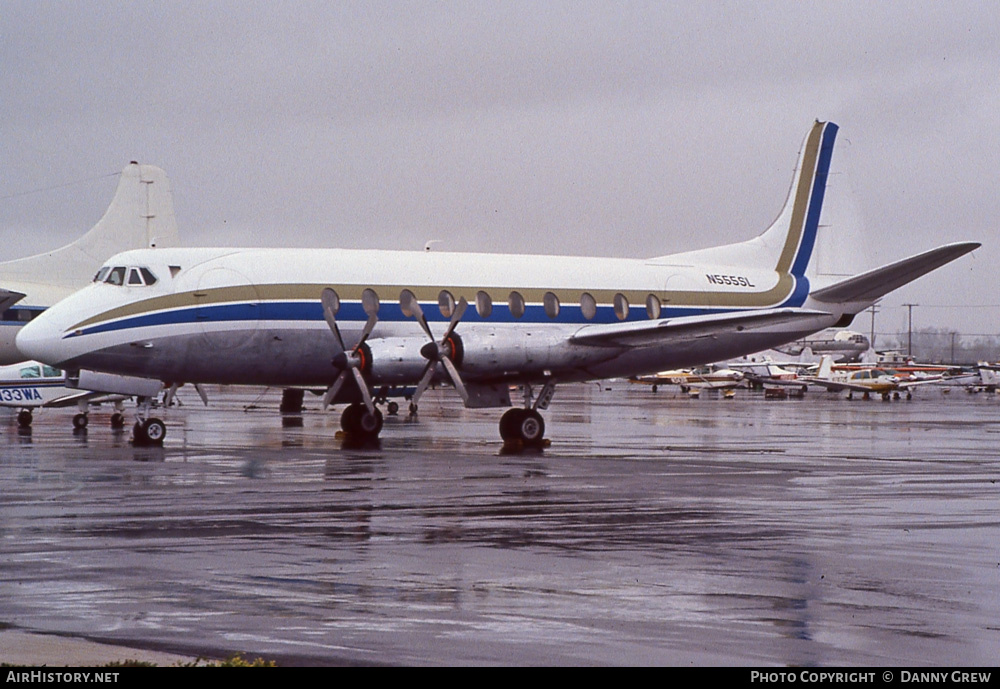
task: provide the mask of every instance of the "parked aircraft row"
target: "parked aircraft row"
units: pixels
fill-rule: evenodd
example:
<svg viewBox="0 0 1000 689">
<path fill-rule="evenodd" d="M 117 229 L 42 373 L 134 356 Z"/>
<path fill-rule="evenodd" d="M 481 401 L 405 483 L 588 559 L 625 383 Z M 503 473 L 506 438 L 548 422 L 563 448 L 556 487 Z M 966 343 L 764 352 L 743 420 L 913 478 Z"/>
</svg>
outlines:
<svg viewBox="0 0 1000 689">
<path fill-rule="evenodd" d="M 355 437 L 377 438 L 383 425 L 374 390 L 413 386 L 410 412 L 416 414 L 421 396 L 433 383 L 452 386 L 468 407 L 512 407 L 500 417 L 501 438 L 533 446 L 543 441 L 545 426 L 542 416 L 558 384 L 605 378 L 651 374 L 665 369 L 695 366 L 777 346 L 832 326 L 843 326 L 883 295 L 979 247 L 974 241 L 949 244 L 844 280 L 818 274 L 813 259 L 837 125 L 816 121 L 804 140 L 784 208 L 771 226 L 754 239 L 720 247 L 642 259 L 329 249 L 181 249 L 162 246 L 126 251 L 106 260 L 91 284 L 47 309 L 22 328 L 15 343 L 25 356 L 63 369 L 169 382 L 265 385 L 325 390 L 324 402 L 349 404 L 341 419 L 344 430 Z M 523 391 L 521 404 L 512 405 L 511 386 Z"/>
</svg>

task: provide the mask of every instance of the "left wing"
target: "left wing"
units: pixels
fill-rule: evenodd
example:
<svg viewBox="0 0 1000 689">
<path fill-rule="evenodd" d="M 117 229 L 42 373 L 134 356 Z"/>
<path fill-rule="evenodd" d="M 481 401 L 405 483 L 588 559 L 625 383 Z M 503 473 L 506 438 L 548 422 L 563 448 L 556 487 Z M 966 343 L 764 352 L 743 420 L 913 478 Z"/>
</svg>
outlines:
<svg viewBox="0 0 1000 689">
<path fill-rule="evenodd" d="M 831 314 L 822 311 L 784 308 L 670 318 L 648 321 L 613 324 L 586 325 L 569 338 L 570 342 L 584 345 L 638 347 L 659 345 L 672 338 L 683 339 L 710 338 L 721 335 L 810 321 L 820 317 L 827 317 Z"/>
</svg>

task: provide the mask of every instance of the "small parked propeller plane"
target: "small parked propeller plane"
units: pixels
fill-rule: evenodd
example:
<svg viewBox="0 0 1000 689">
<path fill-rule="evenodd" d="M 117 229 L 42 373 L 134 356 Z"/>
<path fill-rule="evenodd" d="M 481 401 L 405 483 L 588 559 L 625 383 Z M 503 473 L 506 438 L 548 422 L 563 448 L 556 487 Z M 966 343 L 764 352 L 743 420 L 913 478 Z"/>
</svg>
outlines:
<svg viewBox="0 0 1000 689">
<path fill-rule="evenodd" d="M 822 355 L 816 376 L 806 376 L 799 379 L 811 385 L 816 385 L 833 392 L 847 391 L 850 398 L 856 392 L 862 393 L 867 400 L 871 394 L 879 394 L 883 399 L 887 400 L 894 396 L 898 398 L 901 393 L 905 393 L 908 400 L 912 397 L 912 388 L 929 384 L 938 384 L 949 379 L 945 370 L 936 374 L 923 374 L 916 376 L 885 368 L 869 367 L 834 372 L 832 355 Z M 952 376 L 950 381 L 964 380 L 972 376 Z"/>
<path fill-rule="evenodd" d="M 834 325 L 842 327 L 881 296 L 979 247 L 975 242 L 952 243 L 831 284 L 822 284 L 811 266 L 837 125 L 816 121 L 804 139 L 786 205 L 769 229 L 755 239 L 716 248 L 642 259 L 325 249 L 246 249 L 224 248 L 135 250 L 109 259 L 91 285 L 46 311 L 20 331 L 16 344 L 27 355 L 51 365 L 172 381 L 326 388 L 325 403 L 350 402 L 340 419 L 349 436 L 377 438 L 383 421 L 371 392 L 387 386 L 416 385 L 411 401 L 412 414 L 429 384 L 449 382 L 469 407 L 509 407 L 511 385 L 524 389 L 523 405 L 508 410 L 499 421 L 503 440 L 539 445 L 545 436 L 541 411 L 547 408 L 557 384 L 615 377 L 628 377 L 705 364 L 771 348 Z"/>
<path fill-rule="evenodd" d="M 124 427 L 123 402 L 133 396 L 154 398 L 162 389 L 160 382 L 153 379 L 130 378 L 84 371 L 68 379 L 62 370 L 33 361 L 26 361 L 17 364 L 0 366 L 0 406 L 18 408 L 17 423 L 23 430 L 31 426 L 34 409 L 78 407 L 72 421 L 74 429 L 85 429 L 88 425 L 88 410 L 91 405 L 109 403 L 114 405 L 115 411 L 111 417 L 111 428 L 120 428 Z M 98 390 L 81 387 L 81 373 L 84 377 L 83 383 Z"/>
</svg>

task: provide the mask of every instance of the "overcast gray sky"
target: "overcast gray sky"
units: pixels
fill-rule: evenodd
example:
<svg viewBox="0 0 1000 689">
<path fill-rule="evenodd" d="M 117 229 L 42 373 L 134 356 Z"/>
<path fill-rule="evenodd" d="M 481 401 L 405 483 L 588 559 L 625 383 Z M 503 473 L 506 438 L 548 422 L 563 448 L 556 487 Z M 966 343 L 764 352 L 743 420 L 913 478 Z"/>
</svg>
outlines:
<svg viewBox="0 0 1000 689">
<path fill-rule="evenodd" d="M 420 249 L 429 238 L 443 240 L 437 249 L 627 256 L 658 255 L 750 238 L 766 228 L 785 200 L 798 147 L 814 118 L 840 124 L 830 213 L 823 219 L 855 253 L 859 271 L 955 240 L 979 240 L 983 249 L 885 298 L 878 331 L 905 329 L 905 302 L 917 303 L 913 325 L 954 328 L 966 333 L 1000 333 L 1000 295 L 997 290 L 1000 145 L 1000 3 L 992 2 L 419 2 L 136 2 L 0 1 L 1 117 L 0 243 L 6 260 L 70 242 L 98 219 L 112 196 L 117 172 L 131 159 L 162 166 L 170 176 L 183 244 Z M 867 332 L 867 316 L 855 324 Z"/>
</svg>

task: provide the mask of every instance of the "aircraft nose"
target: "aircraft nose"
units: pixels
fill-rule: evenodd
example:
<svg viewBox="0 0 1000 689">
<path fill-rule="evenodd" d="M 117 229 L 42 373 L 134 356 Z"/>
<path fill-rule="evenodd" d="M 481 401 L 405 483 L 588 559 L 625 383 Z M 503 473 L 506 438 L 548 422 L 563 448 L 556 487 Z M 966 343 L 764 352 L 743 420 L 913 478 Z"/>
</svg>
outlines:
<svg viewBox="0 0 1000 689">
<path fill-rule="evenodd" d="M 52 365 L 58 365 L 66 356 L 61 330 L 46 314 L 42 314 L 21 328 L 15 339 L 15 346 L 20 353 L 29 359 L 35 360 Z"/>
</svg>

